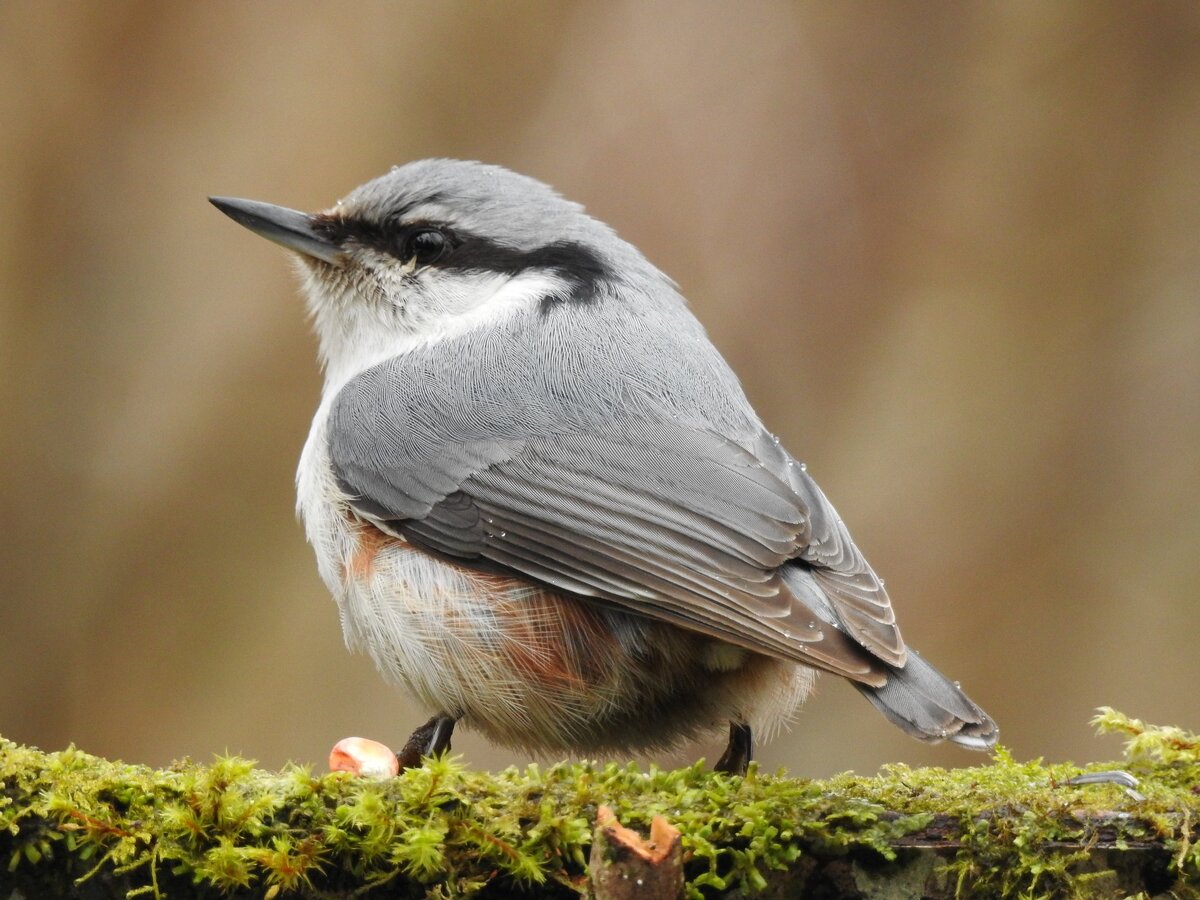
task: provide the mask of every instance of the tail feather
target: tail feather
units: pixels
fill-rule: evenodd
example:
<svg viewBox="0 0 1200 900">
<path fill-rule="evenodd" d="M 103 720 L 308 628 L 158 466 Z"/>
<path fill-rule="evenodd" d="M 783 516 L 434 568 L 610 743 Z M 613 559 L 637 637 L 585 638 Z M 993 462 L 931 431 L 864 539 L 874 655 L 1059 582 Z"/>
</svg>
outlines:
<svg viewBox="0 0 1200 900">
<path fill-rule="evenodd" d="M 907 662 L 902 668 L 888 667 L 888 680 L 881 688 L 855 683 L 855 687 L 889 720 L 915 738 L 930 742 L 947 740 L 972 749 L 987 750 L 995 744 L 999 731 L 992 719 L 957 687 L 909 647 Z"/>
</svg>

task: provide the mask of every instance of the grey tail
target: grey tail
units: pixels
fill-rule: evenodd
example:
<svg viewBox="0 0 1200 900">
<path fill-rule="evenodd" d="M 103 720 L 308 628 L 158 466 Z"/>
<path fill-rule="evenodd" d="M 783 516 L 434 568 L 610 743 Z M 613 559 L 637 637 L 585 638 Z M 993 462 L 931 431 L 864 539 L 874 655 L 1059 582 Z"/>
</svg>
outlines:
<svg viewBox="0 0 1200 900">
<path fill-rule="evenodd" d="M 890 721 L 915 738 L 930 742 L 947 740 L 972 749 L 987 750 L 995 744 L 999 731 L 992 719 L 951 682 L 910 648 L 904 668 L 887 667 L 887 683 L 880 688 L 856 683 L 855 687 Z"/>
</svg>

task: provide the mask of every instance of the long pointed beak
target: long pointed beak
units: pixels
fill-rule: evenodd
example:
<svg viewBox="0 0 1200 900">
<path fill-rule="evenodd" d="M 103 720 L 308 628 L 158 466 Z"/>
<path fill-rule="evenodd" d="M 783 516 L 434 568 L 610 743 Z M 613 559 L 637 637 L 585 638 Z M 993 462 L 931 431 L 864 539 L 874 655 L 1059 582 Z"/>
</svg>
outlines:
<svg viewBox="0 0 1200 900">
<path fill-rule="evenodd" d="M 253 232 L 286 248 L 310 257 L 338 266 L 342 260 L 342 249 L 328 238 L 314 230 L 312 217 L 304 213 L 284 207 L 252 200 L 224 197 L 208 197 L 212 204 L 235 221 Z"/>
</svg>

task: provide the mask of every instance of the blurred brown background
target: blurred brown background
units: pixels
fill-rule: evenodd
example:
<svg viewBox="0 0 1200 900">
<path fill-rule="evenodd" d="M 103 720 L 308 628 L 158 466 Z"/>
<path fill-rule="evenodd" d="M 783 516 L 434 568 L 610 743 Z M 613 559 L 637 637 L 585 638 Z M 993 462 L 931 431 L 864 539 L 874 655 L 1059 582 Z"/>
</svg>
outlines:
<svg viewBox="0 0 1200 900">
<path fill-rule="evenodd" d="M 1194 3 L 798 4 L 642 4 L 5 3 L 0 11 L 0 734 L 53 749 L 73 741 L 93 752 L 154 764 L 229 749 L 277 766 L 289 758 L 320 762 L 338 737 L 359 733 L 398 743 L 420 715 L 341 644 L 339 623 L 293 514 L 292 476 L 320 388 L 313 346 L 285 254 L 233 225 L 204 201 L 217 192 L 318 209 L 393 164 L 434 154 L 487 160 L 533 174 L 586 204 L 679 281 L 766 420 L 825 487 L 894 595 L 908 639 L 989 709 L 1019 757 L 1096 758 L 1117 753 L 1116 741 L 1095 741 L 1086 720 L 1101 703 L 1156 721 L 1200 728 L 1200 592 L 1200 7 Z M 975 764 L 983 758 L 952 748 L 925 748 L 890 726 L 845 685 L 826 678 L 792 731 L 766 748 L 764 761 L 814 776 L 893 761 Z M 465 733 L 455 744 L 479 767 L 518 761 Z"/>
</svg>

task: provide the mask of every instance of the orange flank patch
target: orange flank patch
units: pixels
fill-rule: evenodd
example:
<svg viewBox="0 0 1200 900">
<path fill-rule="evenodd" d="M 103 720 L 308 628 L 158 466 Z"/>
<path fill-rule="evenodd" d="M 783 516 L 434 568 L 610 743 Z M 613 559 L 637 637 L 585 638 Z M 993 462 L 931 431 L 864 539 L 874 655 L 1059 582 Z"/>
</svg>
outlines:
<svg viewBox="0 0 1200 900">
<path fill-rule="evenodd" d="M 408 552 L 428 557 L 447 569 L 445 580 L 427 575 L 414 584 L 398 585 L 408 604 L 428 603 L 428 613 L 438 615 L 440 629 L 460 633 L 464 645 L 493 648 L 499 668 L 517 674 L 532 687 L 539 684 L 542 693 L 585 694 L 595 691 L 597 685 L 610 683 L 616 674 L 614 662 L 622 657 L 606 618 L 592 605 L 512 573 L 478 571 L 468 564 L 423 551 L 421 547 L 355 518 L 351 520 L 355 543 L 345 563 L 344 578 L 362 583 L 375 576 L 380 553 L 401 546 Z M 458 596 L 467 584 L 477 593 L 472 599 Z M 488 609 L 486 619 L 475 613 L 481 603 Z M 419 590 L 424 596 L 408 593 Z"/>
<path fill-rule="evenodd" d="M 602 617 L 585 603 L 550 590 L 541 589 L 533 592 L 522 591 L 520 595 L 497 596 L 496 614 L 504 639 L 504 651 L 514 667 L 536 682 L 561 690 L 586 691 L 594 684 L 607 681 L 608 663 L 614 652 L 614 638 Z"/>
<path fill-rule="evenodd" d="M 355 579 L 368 579 L 373 575 L 376 557 L 388 545 L 408 543 L 403 539 L 387 534 L 368 522 L 355 519 L 353 525 L 355 529 L 356 543 L 355 551 L 346 563 L 345 570 L 346 576 Z"/>
</svg>

